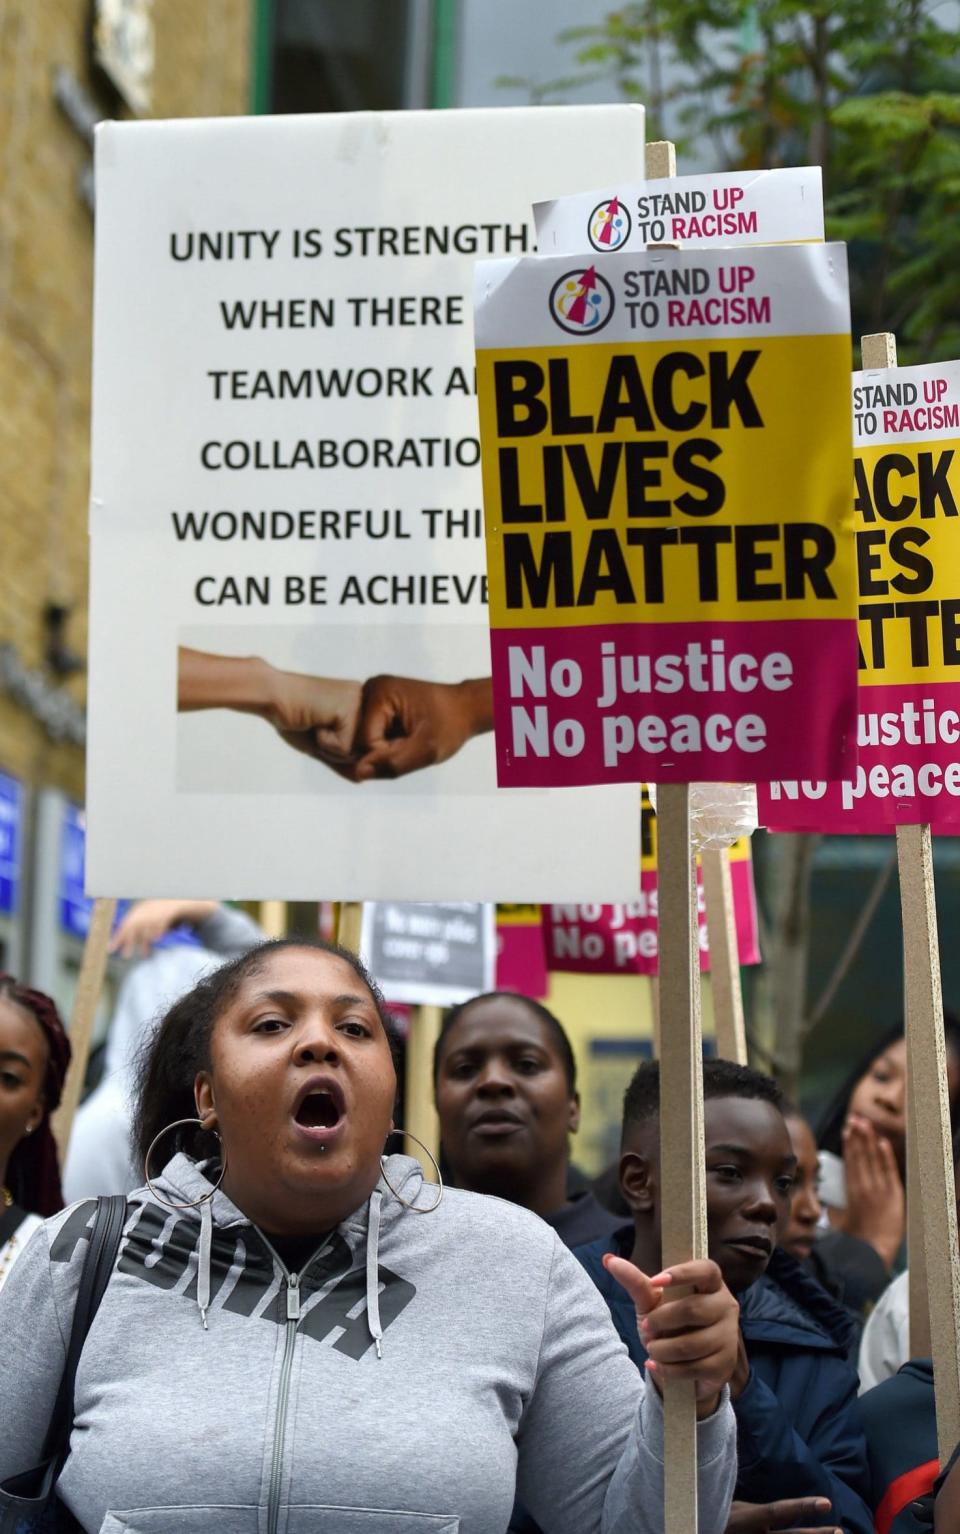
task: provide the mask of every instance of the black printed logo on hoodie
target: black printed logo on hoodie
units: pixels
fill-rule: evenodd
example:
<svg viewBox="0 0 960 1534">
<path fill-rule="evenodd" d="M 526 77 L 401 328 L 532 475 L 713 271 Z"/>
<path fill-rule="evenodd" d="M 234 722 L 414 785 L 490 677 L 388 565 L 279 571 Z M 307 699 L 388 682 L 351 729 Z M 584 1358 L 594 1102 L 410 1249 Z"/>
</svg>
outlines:
<svg viewBox="0 0 960 1534">
<path fill-rule="evenodd" d="M 341 1354 L 359 1361 L 374 1345 L 366 1318 L 366 1275 L 362 1269 L 351 1270 L 353 1260 L 350 1247 L 337 1232 L 300 1277 L 301 1334 L 321 1343 L 334 1331 L 342 1332 L 331 1346 Z M 279 1324 L 286 1324 L 286 1287 L 277 1277 L 269 1251 L 251 1227 L 240 1233 L 214 1230 L 211 1257 L 211 1311 L 221 1309 Z M 140 1206 L 137 1221 L 125 1236 L 117 1271 L 161 1289 L 178 1289 L 179 1296 L 197 1302 L 196 1263 L 188 1285 L 181 1286 L 199 1242 L 199 1224 L 147 1203 Z M 380 1323 L 384 1333 L 414 1298 L 416 1287 L 381 1264 L 378 1268 Z M 69 1262 L 80 1241 L 89 1239 L 95 1206 L 85 1201 L 72 1212 L 56 1236 L 51 1251 L 51 1261 Z"/>
</svg>

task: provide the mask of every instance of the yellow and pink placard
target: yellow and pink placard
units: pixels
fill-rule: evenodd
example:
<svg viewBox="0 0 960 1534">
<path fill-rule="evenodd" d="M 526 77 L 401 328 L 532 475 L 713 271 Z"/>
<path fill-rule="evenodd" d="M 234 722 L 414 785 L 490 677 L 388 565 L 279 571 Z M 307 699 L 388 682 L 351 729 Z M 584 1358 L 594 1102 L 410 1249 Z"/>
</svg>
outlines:
<svg viewBox="0 0 960 1534">
<path fill-rule="evenodd" d="M 775 830 L 878 833 L 901 824 L 925 823 L 956 834 L 960 823 L 960 362 L 854 373 L 853 377 L 854 467 L 851 502 L 855 513 L 859 593 L 859 708 L 857 765 L 840 781 L 828 774 L 804 775 L 794 771 L 759 791 L 760 822 Z"/>
<path fill-rule="evenodd" d="M 631 781 L 768 781 L 789 776 L 842 777 L 855 766 L 856 676 L 856 580 L 850 497 L 849 307 L 844 247 L 811 245 L 732 251 L 677 251 L 483 262 L 477 266 L 476 327 L 498 777 L 501 786 L 534 787 Z"/>
<path fill-rule="evenodd" d="M 496 988 L 515 991 L 537 998 L 543 998 L 548 992 L 546 953 L 541 905 L 529 903 L 498 903 L 496 907 Z"/>
</svg>

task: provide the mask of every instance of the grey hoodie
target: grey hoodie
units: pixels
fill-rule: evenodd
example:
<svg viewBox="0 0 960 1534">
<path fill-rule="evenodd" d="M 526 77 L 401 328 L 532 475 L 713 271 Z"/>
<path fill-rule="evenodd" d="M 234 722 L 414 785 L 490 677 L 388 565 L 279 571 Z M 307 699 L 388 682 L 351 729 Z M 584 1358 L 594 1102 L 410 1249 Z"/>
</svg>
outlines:
<svg viewBox="0 0 960 1534">
<path fill-rule="evenodd" d="M 288 1272 L 258 1229 L 220 1192 L 199 1209 L 168 1211 L 143 1190 L 134 1193 L 119 1261 L 88 1339 L 78 1374 L 74 1433 L 59 1492 L 89 1534 L 494 1534 L 506 1531 L 516 1490 L 547 1534 L 659 1534 L 662 1529 L 662 1409 L 614 1332 L 605 1303 L 581 1268 L 544 1221 L 512 1204 L 450 1189 L 434 1214 L 407 1212 L 381 1181 L 366 1204 L 328 1236 L 299 1276 Z M 37 1460 L 57 1388 L 94 1205 L 84 1202 L 45 1222 L 28 1245 L 0 1296 L 0 1479 Z M 701 1534 L 722 1534 L 736 1473 L 734 1417 L 728 1401 L 698 1429 Z M 193 1200 L 210 1188 L 199 1167 L 178 1154 L 156 1184 L 171 1202 Z M 385 1165 L 392 1185 L 425 1209 L 437 1194 L 412 1159 L 393 1155 Z"/>
</svg>

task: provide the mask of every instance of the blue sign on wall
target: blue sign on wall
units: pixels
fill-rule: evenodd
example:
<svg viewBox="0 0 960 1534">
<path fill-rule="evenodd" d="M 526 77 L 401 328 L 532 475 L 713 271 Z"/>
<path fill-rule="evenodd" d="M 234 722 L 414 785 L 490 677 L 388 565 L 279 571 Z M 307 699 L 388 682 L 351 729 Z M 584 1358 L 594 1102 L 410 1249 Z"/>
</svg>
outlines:
<svg viewBox="0 0 960 1534">
<path fill-rule="evenodd" d="M 23 791 L 18 781 L 6 774 L 0 772 L 0 915 L 11 916 L 17 913 L 20 895 L 20 867 L 22 852 L 22 833 Z"/>
<path fill-rule="evenodd" d="M 61 838 L 58 902 L 61 930 L 81 940 L 86 938 L 89 928 L 93 904 L 84 894 L 85 818 L 83 810 L 69 802 L 65 808 Z"/>
</svg>

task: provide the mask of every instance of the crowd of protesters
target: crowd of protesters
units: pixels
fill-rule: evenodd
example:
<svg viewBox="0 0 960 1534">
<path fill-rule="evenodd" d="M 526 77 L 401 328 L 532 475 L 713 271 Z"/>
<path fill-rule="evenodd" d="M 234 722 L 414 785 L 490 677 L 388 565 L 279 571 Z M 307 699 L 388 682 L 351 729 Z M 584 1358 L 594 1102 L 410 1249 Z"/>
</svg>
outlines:
<svg viewBox="0 0 960 1534">
<path fill-rule="evenodd" d="M 724 1059 L 703 1068 L 707 1259 L 662 1269 L 659 1066 L 645 1062 L 625 1084 L 620 1158 L 591 1185 L 571 1157 L 581 1114 L 574 1051 L 560 1021 L 542 1003 L 508 991 L 477 996 L 446 1015 L 433 1059 L 442 1166 L 430 1182 L 414 1158 L 389 1153 L 397 1126 L 400 1037 L 377 988 L 353 954 L 311 939 L 264 943 L 250 919 L 209 902 L 144 902 L 124 916 L 114 947 L 138 961 L 121 988 L 102 1079 L 81 1109 L 65 1170 L 66 1209 L 51 1124 L 71 1061 L 68 1039 L 51 998 L 0 975 L 0 1473 L 0 1518 L 36 1485 L 25 1473 L 51 1457 L 51 1428 L 95 1237 L 98 1194 L 124 1194 L 123 1233 L 76 1374 L 69 1450 L 52 1465 L 61 1526 L 89 1531 L 329 1534 L 500 1534 L 663 1530 L 663 1381 L 695 1382 L 700 1534 L 829 1529 L 858 1534 L 960 1529 L 960 1474 L 939 1466 L 932 1363 L 910 1352 L 905 1197 L 906 1054 L 901 1027 L 890 1029 L 858 1064 L 818 1125 L 811 1125 L 769 1076 Z M 960 1094 L 960 1025 L 947 1020 L 947 1075 L 952 1108 Z"/>
</svg>

